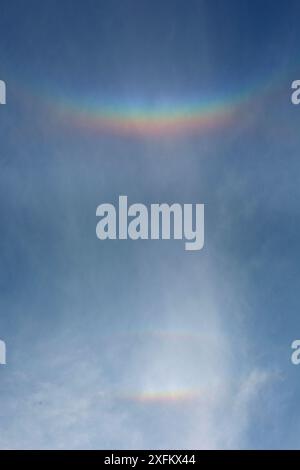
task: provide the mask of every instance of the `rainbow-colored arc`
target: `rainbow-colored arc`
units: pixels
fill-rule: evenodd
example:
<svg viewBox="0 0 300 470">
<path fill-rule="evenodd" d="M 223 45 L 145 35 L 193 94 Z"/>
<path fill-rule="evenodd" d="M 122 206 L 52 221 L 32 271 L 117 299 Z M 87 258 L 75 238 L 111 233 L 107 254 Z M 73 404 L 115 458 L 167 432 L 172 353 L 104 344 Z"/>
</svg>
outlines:
<svg viewBox="0 0 300 470">
<path fill-rule="evenodd" d="M 193 102 L 189 104 L 172 103 L 168 104 L 135 104 L 129 103 L 110 105 L 93 102 L 79 104 L 74 100 L 56 100 L 54 110 L 64 120 L 77 127 L 95 132 L 107 132 L 123 135 L 157 137 L 195 133 L 218 127 L 229 122 L 237 110 L 244 104 L 248 97 L 246 94 L 228 99 L 222 99 L 211 101 Z"/>
<path fill-rule="evenodd" d="M 16 87 L 26 100 L 34 97 L 57 119 L 64 125 L 94 133 L 111 133 L 115 135 L 120 135 L 142 137 L 162 137 L 187 135 L 200 133 L 209 130 L 214 130 L 229 124 L 234 120 L 240 118 L 240 111 L 245 109 L 258 99 L 275 91 L 279 86 L 286 75 L 286 71 L 281 73 L 279 77 L 260 77 L 251 83 L 224 90 L 213 93 L 209 91 L 191 92 L 187 91 L 185 96 L 176 96 L 170 97 L 167 92 L 164 96 L 155 96 L 151 99 L 147 98 L 142 94 L 129 93 L 126 97 L 122 92 L 118 97 L 114 94 L 109 95 L 99 89 L 95 92 L 90 90 L 79 91 L 63 89 L 56 84 L 46 83 L 41 87 L 35 84 L 27 87 L 21 87 L 16 82 Z"/>
</svg>

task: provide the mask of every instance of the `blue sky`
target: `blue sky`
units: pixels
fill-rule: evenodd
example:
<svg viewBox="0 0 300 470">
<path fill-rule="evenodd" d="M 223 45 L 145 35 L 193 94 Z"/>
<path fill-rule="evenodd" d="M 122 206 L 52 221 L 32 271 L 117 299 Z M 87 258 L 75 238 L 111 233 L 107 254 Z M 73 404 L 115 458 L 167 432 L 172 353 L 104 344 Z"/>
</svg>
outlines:
<svg viewBox="0 0 300 470">
<path fill-rule="evenodd" d="M 0 7 L 0 78 L 7 82 L 7 106 L 0 106 L 0 338 L 7 342 L 8 364 L 0 367 L 0 448 L 70 448 L 74 449 L 159 448 L 299 448 L 299 414 L 300 370 L 291 364 L 291 342 L 300 336 L 298 279 L 300 247 L 299 238 L 300 110 L 290 102 L 292 80 L 299 79 L 300 5 L 295 1 L 120 1 L 3 1 Z M 126 194 L 131 202 L 205 203 L 205 248 L 198 252 L 186 252 L 178 241 L 99 241 L 96 237 L 96 207 L 103 202 L 116 202 L 119 194 Z M 158 115 L 161 109 L 188 113 L 198 104 L 207 111 L 224 106 L 229 116 L 221 122 L 214 118 L 212 126 L 164 133 L 121 132 L 121 126 L 99 125 L 99 118 L 106 109 L 121 109 L 126 118 L 132 112 Z"/>
</svg>

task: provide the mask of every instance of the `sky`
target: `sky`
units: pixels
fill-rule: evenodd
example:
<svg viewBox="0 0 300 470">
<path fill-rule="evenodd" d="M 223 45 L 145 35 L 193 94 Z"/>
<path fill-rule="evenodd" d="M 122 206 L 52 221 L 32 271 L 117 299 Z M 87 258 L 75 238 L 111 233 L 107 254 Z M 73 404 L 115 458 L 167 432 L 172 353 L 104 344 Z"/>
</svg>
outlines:
<svg viewBox="0 0 300 470">
<path fill-rule="evenodd" d="M 298 1 L 242 0 L 106 0 L 1 1 L 0 25 L 0 78 L 7 84 L 7 104 L 0 107 L 0 337 L 7 346 L 7 364 L 0 366 L 0 449 L 300 449 L 300 369 L 291 363 L 291 342 L 300 338 L 299 256 L 300 198 L 300 108 L 291 104 L 291 82 L 300 78 L 299 29 L 300 5 Z M 185 251 L 183 242 L 172 240 L 99 240 L 96 236 L 96 207 L 102 203 L 117 203 L 119 195 L 127 195 L 130 203 L 205 203 L 205 245 L 201 251 Z"/>
</svg>

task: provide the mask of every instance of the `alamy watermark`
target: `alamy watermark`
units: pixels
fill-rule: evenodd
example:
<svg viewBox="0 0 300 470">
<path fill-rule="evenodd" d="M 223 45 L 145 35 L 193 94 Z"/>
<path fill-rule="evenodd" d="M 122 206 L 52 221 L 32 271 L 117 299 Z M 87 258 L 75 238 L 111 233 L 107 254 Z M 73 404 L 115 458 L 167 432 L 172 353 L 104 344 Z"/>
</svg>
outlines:
<svg viewBox="0 0 300 470">
<path fill-rule="evenodd" d="M 294 350 L 291 356 L 291 361 L 293 365 L 299 365 L 300 363 L 300 340 L 294 340 L 291 345 L 291 348 Z"/>
<path fill-rule="evenodd" d="M 6 363 L 6 345 L 4 341 L 0 340 L 0 365 L 5 365 Z"/>
<path fill-rule="evenodd" d="M 96 216 L 101 217 L 96 227 L 96 234 L 99 240 L 113 239 L 125 240 L 127 239 L 136 240 L 140 239 L 145 240 L 169 240 L 172 238 L 176 240 L 185 240 L 185 250 L 190 251 L 201 250 L 204 245 L 204 204 L 182 204 L 175 203 L 171 205 L 165 203 L 157 204 L 151 204 L 149 209 L 144 204 L 136 203 L 128 206 L 128 197 L 122 194 L 119 198 L 117 209 L 113 204 L 107 203 L 99 205 L 96 210 Z"/>
<path fill-rule="evenodd" d="M 0 80 L 0 105 L 5 105 L 6 103 L 6 83 L 2 80 Z"/>
</svg>

